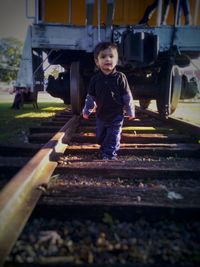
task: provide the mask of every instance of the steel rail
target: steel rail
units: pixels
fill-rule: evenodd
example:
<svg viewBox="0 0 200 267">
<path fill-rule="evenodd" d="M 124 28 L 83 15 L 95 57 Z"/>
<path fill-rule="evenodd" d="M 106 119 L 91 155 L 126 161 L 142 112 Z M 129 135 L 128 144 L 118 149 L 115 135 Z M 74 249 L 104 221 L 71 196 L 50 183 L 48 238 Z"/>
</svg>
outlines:
<svg viewBox="0 0 200 267">
<path fill-rule="evenodd" d="M 139 107 L 136 107 L 137 110 L 143 113 L 151 116 L 157 119 L 166 123 L 167 122 L 182 132 L 192 134 L 190 135 L 194 135 L 198 137 L 200 136 L 200 126 L 196 124 L 189 122 L 187 122 L 183 120 L 170 116 L 167 118 L 160 116 L 158 112 L 154 111 L 153 111 L 149 109 L 144 110 Z"/>
<path fill-rule="evenodd" d="M 33 210 L 42 193 L 46 188 L 52 174 L 58 164 L 56 160 L 58 155 L 64 152 L 68 143 L 79 124 L 80 116 L 73 116 L 42 148 L 11 180 L 2 190 L 0 193 L 0 266 L 3 266 L 4 263 L 18 237 L 23 229 Z"/>
</svg>

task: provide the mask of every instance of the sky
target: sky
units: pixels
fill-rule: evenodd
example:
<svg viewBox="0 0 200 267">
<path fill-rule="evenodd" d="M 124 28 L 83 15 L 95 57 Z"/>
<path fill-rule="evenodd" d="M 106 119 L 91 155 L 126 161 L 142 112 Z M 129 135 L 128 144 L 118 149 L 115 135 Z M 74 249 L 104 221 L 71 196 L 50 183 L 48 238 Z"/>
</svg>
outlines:
<svg viewBox="0 0 200 267">
<path fill-rule="evenodd" d="M 0 0 L 0 38 L 10 37 L 14 37 L 23 41 L 25 38 L 28 25 L 32 23 L 32 20 L 26 18 L 26 0 Z M 29 0 L 27 1 L 31 4 L 30 5 L 29 11 L 30 10 L 32 6 L 34 1 L 33 0 Z"/>
</svg>

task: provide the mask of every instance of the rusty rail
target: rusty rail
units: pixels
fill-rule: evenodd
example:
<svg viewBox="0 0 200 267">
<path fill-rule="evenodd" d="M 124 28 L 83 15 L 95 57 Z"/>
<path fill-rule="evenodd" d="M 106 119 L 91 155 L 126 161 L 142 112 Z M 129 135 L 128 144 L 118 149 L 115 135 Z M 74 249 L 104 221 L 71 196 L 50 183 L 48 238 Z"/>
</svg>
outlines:
<svg viewBox="0 0 200 267">
<path fill-rule="evenodd" d="M 50 178 L 57 165 L 56 158 L 57 155 L 64 152 L 67 143 L 70 139 L 79 123 L 79 116 L 73 116 L 53 137 L 47 144 L 43 146 L 41 150 L 28 162 L 24 168 L 16 174 L 0 193 L 0 267 L 5 262 L 6 258 L 24 227 L 42 193 L 45 189 Z"/>
<path fill-rule="evenodd" d="M 196 124 L 189 122 L 187 122 L 177 118 L 173 118 L 172 116 L 167 117 L 169 118 L 162 117 L 158 114 L 160 113 L 150 110 L 142 110 L 142 109 L 137 107 L 137 111 L 138 109 L 142 114 L 142 112 L 157 119 L 161 121 L 170 123 L 173 126 L 182 132 L 185 131 L 186 131 L 186 133 L 197 136 L 200 136 L 200 126 Z"/>
</svg>

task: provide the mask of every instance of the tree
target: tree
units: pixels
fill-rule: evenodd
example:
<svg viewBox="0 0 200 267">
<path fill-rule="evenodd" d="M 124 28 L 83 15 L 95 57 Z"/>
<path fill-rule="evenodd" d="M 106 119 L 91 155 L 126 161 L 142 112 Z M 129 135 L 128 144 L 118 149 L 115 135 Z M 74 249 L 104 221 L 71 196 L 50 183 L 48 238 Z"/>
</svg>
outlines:
<svg viewBox="0 0 200 267">
<path fill-rule="evenodd" d="M 22 53 L 22 51 L 23 43 L 19 40 L 15 38 L 3 38 L 5 39 L 0 39 L 0 81 L 7 82 L 9 82 L 16 79 Z"/>
</svg>

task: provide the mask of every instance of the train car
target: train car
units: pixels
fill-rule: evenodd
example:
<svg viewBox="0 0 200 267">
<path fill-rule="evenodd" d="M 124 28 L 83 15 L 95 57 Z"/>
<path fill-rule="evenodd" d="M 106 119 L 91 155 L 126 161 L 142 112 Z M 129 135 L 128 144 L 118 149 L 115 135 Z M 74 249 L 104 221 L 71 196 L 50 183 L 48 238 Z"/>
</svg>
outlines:
<svg viewBox="0 0 200 267">
<path fill-rule="evenodd" d="M 33 17 L 29 15 L 30 0 L 26 0 L 27 17 L 33 18 L 34 22 L 28 28 L 19 71 L 15 87 L 28 87 L 37 98 L 37 92 L 44 89 L 44 61 L 51 65 L 58 64 L 64 69 L 56 79 L 51 75 L 48 80 L 47 91 L 53 96 L 61 98 L 66 104 L 70 103 L 75 114 L 80 114 L 83 106 L 89 80 L 95 71 L 93 56 L 93 50 L 97 43 L 104 41 L 114 42 L 119 47 L 119 59 L 118 68 L 127 75 L 130 86 L 134 99 L 138 99 L 142 108 L 147 108 L 151 100 L 156 100 L 158 112 L 166 117 L 175 111 L 181 94 L 182 86 L 182 78 L 179 68 L 190 65 L 191 59 L 198 58 L 200 54 L 200 5 L 199 0 L 189 0 L 190 22 L 186 22 L 181 9 L 182 0 L 177 0 L 176 9 L 171 8 L 164 24 L 162 20 L 165 1 L 158 0 L 156 9 L 152 10 L 148 23 L 140 24 L 146 9 L 152 5 L 153 0 L 56 0 L 35 0 L 35 13 Z"/>
</svg>

